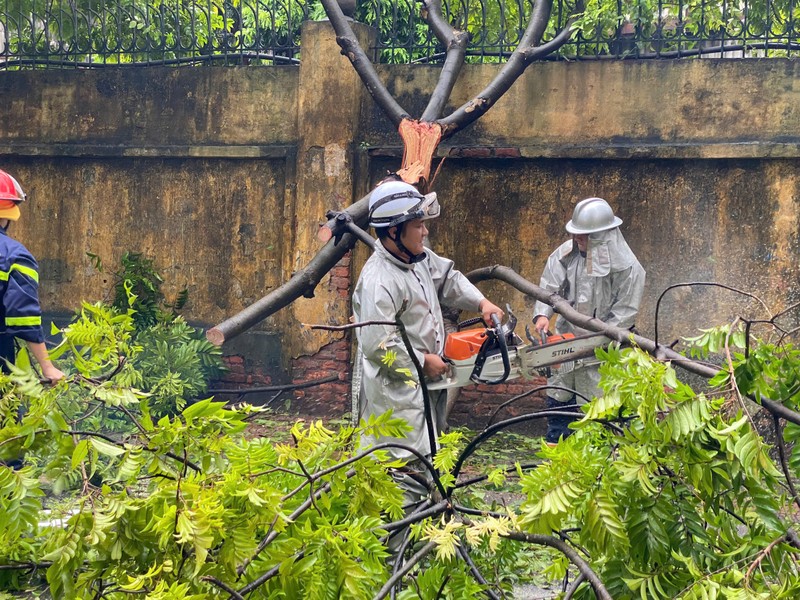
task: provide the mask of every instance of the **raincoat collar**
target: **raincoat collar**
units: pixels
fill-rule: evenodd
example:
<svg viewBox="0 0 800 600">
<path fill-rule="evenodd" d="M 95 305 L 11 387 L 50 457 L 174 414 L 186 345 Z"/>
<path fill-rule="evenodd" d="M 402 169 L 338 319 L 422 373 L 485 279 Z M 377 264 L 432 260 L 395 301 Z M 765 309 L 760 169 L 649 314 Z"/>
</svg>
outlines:
<svg viewBox="0 0 800 600">
<path fill-rule="evenodd" d="M 379 241 L 375 246 L 375 253 L 400 268 L 407 270 L 413 270 L 416 264 L 425 259 L 427 255 L 424 252 L 421 259 L 411 263 L 406 263 L 393 254 L 383 246 L 382 242 Z"/>
</svg>

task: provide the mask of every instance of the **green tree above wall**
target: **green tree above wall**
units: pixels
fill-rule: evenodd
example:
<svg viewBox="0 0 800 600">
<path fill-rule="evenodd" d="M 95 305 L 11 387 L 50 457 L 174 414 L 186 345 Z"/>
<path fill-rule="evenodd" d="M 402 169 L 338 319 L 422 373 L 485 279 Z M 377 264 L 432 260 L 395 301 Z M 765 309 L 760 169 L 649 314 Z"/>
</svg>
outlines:
<svg viewBox="0 0 800 600">
<path fill-rule="evenodd" d="M 709 0 L 687 3 L 674 3 L 661 0 L 590 0 L 585 2 L 566 0 L 530 1 L 469 0 L 465 2 L 420 3 L 410 0 L 366 0 L 356 3 L 353 18 L 378 29 L 377 45 L 381 62 L 441 62 L 448 56 L 449 44 L 441 29 L 444 24 L 467 34 L 465 60 L 505 62 L 522 42 L 533 13 L 546 22 L 541 40 L 552 40 L 571 22 L 572 37 L 548 53 L 563 58 L 626 56 L 684 57 L 719 51 L 786 56 L 796 51 L 793 4 L 788 2 Z M 188 0 L 183 2 L 146 0 L 82 0 L 68 3 L 39 0 L 9 0 L 0 9 L 0 56 L 6 69 L 24 66 L 59 66 L 63 64 L 131 64 L 225 62 L 229 64 L 284 63 L 301 60 L 300 30 L 302 21 L 327 17 L 322 0 Z M 441 13 L 441 24 L 431 29 L 430 13 Z"/>
</svg>

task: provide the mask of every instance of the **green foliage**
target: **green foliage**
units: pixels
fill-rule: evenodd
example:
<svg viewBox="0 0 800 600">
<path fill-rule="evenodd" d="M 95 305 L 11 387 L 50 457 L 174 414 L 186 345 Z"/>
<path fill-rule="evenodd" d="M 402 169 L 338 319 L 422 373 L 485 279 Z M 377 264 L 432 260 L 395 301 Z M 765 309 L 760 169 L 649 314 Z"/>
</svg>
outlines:
<svg viewBox="0 0 800 600">
<path fill-rule="evenodd" d="M 294 424 L 287 439 L 249 438 L 246 424 L 264 410 L 247 406 L 230 407 L 211 398 L 187 402 L 194 391 L 186 384 L 168 391 L 183 406 L 176 414 L 163 414 L 152 408 L 159 392 L 136 386 L 159 361 L 143 343 L 130 305 L 122 311 L 99 304 L 85 306 L 65 331 L 60 360 L 70 365 L 71 379 L 52 387 L 41 385 L 28 365 L 0 378 L 0 459 L 25 461 L 18 471 L 0 464 L 0 565 L 20 565 L 19 569 L 0 569 L 0 585 L 7 591 L 46 586 L 54 598 L 229 598 L 228 588 L 250 598 L 373 598 L 390 576 L 385 543 L 389 523 L 404 517 L 404 499 L 388 468 L 403 466 L 382 451 L 369 452 L 360 445 L 368 437 L 403 437 L 409 426 L 389 413 L 333 429 L 320 422 Z M 746 352 L 731 351 L 732 377 L 718 379 L 726 388 L 703 395 L 680 380 L 671 364 L 656 362 L 638 349 L 600 351 L 603 397 L 585 406 L 574 434 L 554 447 L 533 446 L 515 433 L 498 435 L 477 452 L 469 476 L 486 475 L 482 491 L 453 477 L 469 433 L 459 430 L 444 435 L 434 463 L 450 496 L 445 510 L 410 525 L 415 549 L 431 542 L 434 550 L 409 573 L 397 598 L 483 598 L 485 590 L 459 555 L 465 550 L 491 585 L 509 595 L 521 572 L 536 570 L 558 580 L 575 568 L 554 548 L 535 550 L 510 539 L 521 532 L 569 541 L 615 599 L 796 598 L 800 588 L 793 506 L 784 494 L 787 475 L 774 464 L 769 447 L 753 428 L 748 413 L 722 392 L 762 395 L 795 409 L 800 390 L 798 354 L 792 346 L 752 342 Z M 188 325 L 177 319 L 148 327 L 155 351 L 166 352 L 189 338 Z M 101 411 L 128 425 L 121 434 L 98 429 Z M 719 348 L 721 333 L 709 334 L 696 342 Z M 788 474 L 795 479 L 800 458 L 792 454 Z M 595 597 L 587 583 L 582 583 L 576 597 Z M 787 440 L 800 438 L 798 428 L 786 427 Z M 189 351 L 172 362 L 187 369 Z"/>
<path fill-rule="evenodd" d="M 187 406 L 177 416 L 152 419 L 145 396 L 133 388 L 113 401 L 97 391 L 108 385 L 117 388 L 122 372 L 103 382 L 97 381 L 95 356 L 107 354 L 108 339 L 120 340 L 118 351 L 128 351 L 133 315 L 117 315 L 107 332 L 109 311 L 85 310 L 74 325 L 64 331 L 66 346 L 82 355 L 72 382 L 44 389 L 29 371 L 0 379 L 9 393 L 4 396 L 0 448 L 19 442 L 29 466 L 19 471 L 0 465 L 0 563 L 21 561 L 46 565 L 46 581 L 54 598 L 94 598 L 101 587 L 109 599 L 144 593 L 148 598 L 206 598 L 229 597 L 213 581 L 240 588 L 274 566 L 279 568 L 274 578 L 260 587 L 256 597 L 332 598 L 341 597 L 365 598 L 387 577 L 381 515 L 401 515 L 402 497 L 380 460 L 361 459 L 350 470 L 337 465 L 360 449 L 352 443 L 363 435 L 403 435 L 405 425 L 387 415 L 333 433 L 319 423 L 297 424 L 293 430 L 294 444 L 274 444 L 266 439 L 251 440 L 244 436 L 246 420 L 260 410 L 247 406 L 231 408 L 207 398 Z M 101 405 L 135 421 L 135 431 L 124 436 L 110 436 L 84 428 L 87 419 Z M 65 492 L 55 511 L 63 515 L 63 526 L 40 526 L 43 493 L 58 480 L 78 482 L 74 492 Z M 29 571 L 0 571 L 7 587 L 30 587 Z M 16 408 L 21 402 L 29 408 L 18 422 Z M 89 341 L 89 347 L 78 343 L 73 334 Z M 280 540 L 272 544 L 270 534 L 281 534 Z"/>
<path fill-rule="evenodd" d="M 775 559 L 750 576 L 746 587 L 742 582 L 744 573 L 769 544 L 781 539 L 791 524 L 784 519 L 786 499 L 780 495 L 782 475 L 770 457 L 768 448 L 741 410 L 727 418 L 723 397 L 708 398 L 680 382 L 670 364 L 657 363 L 639 350 L 622 351 L 613 347 L 599 353 L 605 362 L 601 369 L 604 397 L 584 406 L 585 417 L 574 426 L 578 431 L 555 448 L 542 447 L 543 464 L 519 480 L 526 497 L 521 506 L 519 524 L 528 531 L 541 534 L 575 528 L 574 542 L 588 551 L 592 565 L 615 598 L 760 597 L 736 595 L 749 589 L 782 597 L 779 588 L 794 589 L 800 575 L 794 567 Z M 719 339 L 708 335 L 704 341 L 714 345 Z M 587 588 L 581 597 L 592 597 Z"/>
<path fill-rule="evenodd" d="M 174 414 L 183 409 L 187 400 L 199 398 L 205 393 L 209 381 L 220 377 L 224 371 L 220 349 L 206 340 L 203 332 L 189 325 L 177 314 L 188 302 L 188 291 L 185 287 L 171 304 L 167 302 L 161 288 L 163 279 L 151 259 L 140 254 L 127 252 L 121 258 L 121 268 L 115 272 L 113 309 L 132 318 L 132 343 L 136 351 L 131 353 L 131 361 L 119 379 L 122 384 L 136 387 L 150 395 L 149 407 L 155 417 Z M 99 258 L 95 264 L 101 269 Z M 115 317 L 124 320 L 124 316 Z"/>
</svg>

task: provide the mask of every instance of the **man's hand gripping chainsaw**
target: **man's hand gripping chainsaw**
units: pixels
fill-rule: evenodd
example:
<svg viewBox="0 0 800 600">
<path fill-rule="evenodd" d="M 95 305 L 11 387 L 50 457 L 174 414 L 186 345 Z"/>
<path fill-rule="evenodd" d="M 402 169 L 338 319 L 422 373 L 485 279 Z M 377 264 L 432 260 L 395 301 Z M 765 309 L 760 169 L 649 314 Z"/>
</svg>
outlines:
<svg viewBox="0 0 800 600">
<path fill-rule="evenodd" d="M 571 369 L 575 360 L 593 357 L 596 349 L 608 344 L 611 340 L 602 334 L 595 333 L 578 336 L 570 334 L 548 336 L 541 341 L 535 340 L 526 329 L 528 344 L 513 332 L 518 321 L 507 305 L 508 321 L 504 324 L 493 314 L 493 327 L 460 330 L 465 327 L 481 322 L 479 318 L 458 323 L 459 330 L 448 335 L 445 344 L 443 358 L 450 366 L 449 374 L 441 379 L 427 384 L 428 389 L 433 390 L 461 387 L 474 383 L 493 385 L 521 377 L 528 379 L 538 376 L 549 376 L 551 371 Z"/>
</svg>

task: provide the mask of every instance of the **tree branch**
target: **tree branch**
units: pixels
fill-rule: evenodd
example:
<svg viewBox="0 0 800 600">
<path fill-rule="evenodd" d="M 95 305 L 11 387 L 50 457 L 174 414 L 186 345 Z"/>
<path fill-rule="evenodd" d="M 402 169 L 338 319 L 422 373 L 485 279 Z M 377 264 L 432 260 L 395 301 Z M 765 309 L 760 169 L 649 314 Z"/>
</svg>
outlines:
<svg viewBox="0 0 800 600">
<path fill-rule="evenodd" d="M 408 114 L 392 96 L 381 81 L 371 61 L 361 47 L 347 19 L 344 15 L 336 0 L 321 0 L 324 9 L 337 35 L 336 41 L 342 49 L 342 53 L 348 58 L 370 94 L 396 128 L 404 118 L 410 118 Z"/>
<path fill-rule="evenodd" d="M 270 292 L 259 300 L 206 332 L 207 339 L 218 347 L 237 336 L 291 303 L 299 297 L 313 297 L 314 290 L 321 280 L 356 244 L 359 238 L 349 233 L 347 223 L 362 227 L 367 222 L 369 196 L 366 195 L 340 213 L 335 214 L 319 229 L 318 238 L 326 244 L 303 269 L 293 274 L 289 281 Z M 350 221 L 338 218 L 343 212 L 350 217 Z"/>
<path fill-rule="evenodd" d="M 633 344 L 660 360 L 669 361 L 685 370 L 706 378 L 712 378 L 719 372 L 719 368 L 710 366 L 688 358 L 669 348 L 628 330 L 607 324 L 596 318 L 583 315 L 573 308 L 566 300 L 555 293 L 549 292 L 519 275 L 511 268 L 499 265 L 475 270 L 465 274 L 473 283 L 494 279 L 503 281 L 522 292 L 553 307 L 554 311 L 575 325 L 587 330 L 602 333 L 607 337 L 622 344 Z M 749 397 L 774 415 L 800 426 L 800 414 L 781 404 L 763 397 Z"/>
<path fill-rule="evenodd" d="M 380 600 L 386 597 L 394 586 L 419 562 L 428 554 L 434 550 L 436 546 L 435 542 L 429 542 L 416 553 L 404 564 L 402 569 L 399 570 L 391 577 L 387 581 L 384 585 L 373 598 L 373 600 Z"/>
<path fill-rule="evenodd" d="M 468 32 L 455 30 L 444 18 L 441 11 L 441 4 L 439 0 L 422 0 L 422 15 L 438 39 L 447 48 L 445 60 L 436 86 L 420 119 L 424 122 L 434 121 L 440 117 L 449 98 L 463 66 L 467 47 L 470 37 Z"/>
<path fill-rule="evenodd" d="M 597 596 L 600 600 L 612 600 L 612 597 L 598 576 L 591 568 L 588 563 L 581 558 L 576 551 L 565 542 L 556 538 L 549 536 L 534 534 L 529 534 L 519 531 L 511 532 L 505 537 L 519 541 L 552 547 L 560 551 L 577 567 L 580 572 L 591 584 Z"/>
<path fill-rule="evenodd" d="M 283 391 L 288 391 L 307 388 L 340 380 L 338 375 L 331 375 L 331 376 L 295 384 L 255 387 L 239 389 L 208 389 L 206 393 L 215 395 L 218 394 L 236 394 L 241 395 L 264 392 Z"/>
<path fill-rule="evenodd" d="M 342 237 L 342 243 L 337 245 L 335 240 L 330 240 L 305 268 L 293 275 L 291 279 L 248 307 L 207 331 L 206 336 L 211 343 L 220 346 L 286 306 L 301 296 L 309 298 L 314 297 L 314 290 L 322 279 L 356 243 L 356 237 L 345 233 Z"/>
<path fill-rule="evenodd" d="M 537 2 L 525 33 L 517 48 L 495 78 L 478 94 L 447 117 L 437 121 L 442 127 L 442 139 L 446 139 L 481 117 L 486 112 L 508 91 L 532 61 L 541 58 L 558 50 L 568 41 L 572 34 L 572 25 L 575 19 L 570 19 L 562 30 L 553 40 L 541 46 L 536 46 L 540 40 L 549 17 L 551 2 Z"/>
</svg>

